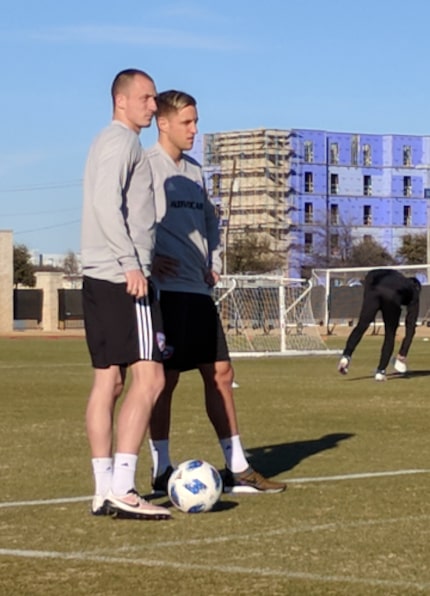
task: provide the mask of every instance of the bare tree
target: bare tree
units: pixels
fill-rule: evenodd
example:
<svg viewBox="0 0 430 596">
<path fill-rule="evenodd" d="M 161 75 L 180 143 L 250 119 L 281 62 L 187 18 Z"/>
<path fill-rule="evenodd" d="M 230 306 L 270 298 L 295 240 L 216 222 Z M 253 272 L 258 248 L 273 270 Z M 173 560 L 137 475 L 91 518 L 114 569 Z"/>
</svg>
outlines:
<svg viewBox="0 0 430 596">
<path fill-rule="evenodd" d="M 80 273 L 80 267 L 78 259 L 76 255 L 73 251 L 69 250 L 66 255 L 63 261 L 63 268 L 66 276 L 71 277 L 77 277 Z"/>
</svg>

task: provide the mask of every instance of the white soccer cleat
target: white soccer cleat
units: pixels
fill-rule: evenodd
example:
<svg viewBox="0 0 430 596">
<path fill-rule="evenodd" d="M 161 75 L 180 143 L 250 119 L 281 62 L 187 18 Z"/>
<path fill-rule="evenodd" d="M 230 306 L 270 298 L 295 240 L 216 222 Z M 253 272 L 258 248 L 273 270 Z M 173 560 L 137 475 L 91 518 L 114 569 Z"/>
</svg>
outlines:
<svg viewBox="0 0 430 596">
<path fill-rule="evenodd" d="M 384 381 L 388 380 L 387 379 L 385 372 L 386 371 L 380 371 L 378 370 L 375 375 L 375 381 L 380 381 L 378 382 Z"/>
<path fill-rule="evenodd" d="M 394 368 L 397 372 L 401 374 L 405 374 L 407 371 L 407 365 L 405 361 L 398 358 L 397 357 L 394 361 Z"/>
<path fill-rule="evenodd" d="M 349 368 L 350 358 L 346 356 L 342 356 L 338 364 L 337 371 L 345 376 L 348 372 Z"/>
<path fill-rule="evenodd" d="M 131 489 L 124 496 L 114 496 L 110 490 L 106 498 L 105 505 L 109 514 L 115 517 L 119 518 L 140 519 L 144 520 L 151 519 L 156 520 L 169 519 L 171 515 L 170 511 L 164 507 L 158 506 L 148 502 L 139 495 L 135 489 Z"/>
</svg>

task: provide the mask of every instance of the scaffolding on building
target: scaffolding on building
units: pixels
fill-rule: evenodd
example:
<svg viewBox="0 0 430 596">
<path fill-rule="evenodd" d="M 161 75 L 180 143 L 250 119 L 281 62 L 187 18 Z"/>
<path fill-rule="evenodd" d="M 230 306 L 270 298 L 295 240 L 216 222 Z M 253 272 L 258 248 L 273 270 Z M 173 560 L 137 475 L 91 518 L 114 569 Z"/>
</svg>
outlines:
<svg viewBox="0 0 430 596">
<path fill-rule="evenodd" d="M 281 255 L 285 260 L 285 265 L 287 269 L 288 249 L 291 243 L 291 235 L 292 223 L 290 215 L 294 207 L 294 195 L 290 184 L 292 148 L 291 141 L 292 131 L 272 129 L 255 129 L 246 131 L 237 131 L 206 134 L 204 138 L 204 167 L 206 174 L 209 196 L 219 206 L 221 219 L 224 230 L 226 247 L 244 235 L 254 234 L 268 241 L 270 250 Z"/>
</svg>

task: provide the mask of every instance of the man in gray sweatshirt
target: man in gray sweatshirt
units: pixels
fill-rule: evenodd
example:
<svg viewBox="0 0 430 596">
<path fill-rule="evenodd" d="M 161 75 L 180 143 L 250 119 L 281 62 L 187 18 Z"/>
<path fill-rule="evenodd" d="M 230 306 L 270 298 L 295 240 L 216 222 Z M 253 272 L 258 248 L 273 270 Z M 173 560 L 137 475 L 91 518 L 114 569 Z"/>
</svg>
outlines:
<svg viewBox="0 0 430 596">
<path fill-rule="evenodd" d="M 164 385 L 164 374 L 161 362 L 164 345 L 159 304 L 149 277 L 155 238 L 155 210 L 151 171 L 138 137 L 142 127 L 148 127 L 156 110 L 156 90 L 152 78 L 143 71 L 129 69 L 119 73 L 112 83 L 113 121 L 95 139 L 90 149 L 85 168 L 81 248 L 83 271 L 83 303 L 86 337 L 94 371 L 94 379 L 86 410 L 86 427 L 91 450 L 95 487 L 92 511 L 94 515 L 112 514 L 138 519 L 165 519 L 170 517 L 170 511 L 141 499 L 135 487 L 135 472 L 139 453 L 153 407 Z M 116 440 L 113 436 L 114 408 L 123 389 L 127 367 L 131 373 L 131 381 L 118 414 Z M 116 452 L 113 458 L 112 447 L 115 442 Z"/>
<path fill-rule="evenodd" d="M 249 466 L 241 445 L 232 388 L 233 372 L 225 337 L 214 301 L 211 296 L 212 289 L 219 279 L 221 268 L 219 226 L 215 211 L 206 194 L 200 164 L 182 152 L 192 148 L 197 128 L 197 111 L 195 99 L 182 91 L 168 91 L 157 95 L 157 124 L 159 132 L 158 143 L 147 152 L 153 174 L 157 216 L 156 251 L 152 270 L 154 281 L 161 290 L 160 301 L 166 338 L 165 367 L 166 385 L 154 409 L 150 424 L 150 444 L 153 461 L 153 492 L 166 492 L 168 480 L 172 471 L 169 450 L 170 415 L 172 396 L 182 371 L 198 369 L 204 381 L 206 410 L 218 437 L 227 464 L 223 476 L 225 493 L 273 493 L 285 490 L 285 484 L 268 480 Z"/>
</svg>

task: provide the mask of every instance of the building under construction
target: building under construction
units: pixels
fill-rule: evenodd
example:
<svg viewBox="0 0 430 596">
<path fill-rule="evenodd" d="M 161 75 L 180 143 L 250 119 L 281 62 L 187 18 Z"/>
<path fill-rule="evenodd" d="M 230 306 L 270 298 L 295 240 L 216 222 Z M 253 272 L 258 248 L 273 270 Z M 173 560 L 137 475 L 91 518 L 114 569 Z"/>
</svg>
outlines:
<svg viewBox="0 0 430 596">
<path fill-rule="evenodd" d="M 288 249 L 291 242 L 291 223 L 290 214 L 294 209 L 294 194 L 291 190 L 290 182 L 292 149 L 290 141 L 291 131 L 271 129 L 254 129 L 256 130 L 225 132 L 203 135 L 202 159 L 209 195 L 212 201 L 219 206 L 224 236 L 224 243 L 228 250 L 237 241 L 245 236 L 254 235 L 266 243 L 272 252 L 281 256 L 284 263 L 284 271 L 288 269 Z"/>
</svg>

